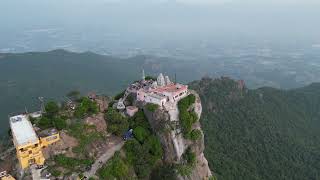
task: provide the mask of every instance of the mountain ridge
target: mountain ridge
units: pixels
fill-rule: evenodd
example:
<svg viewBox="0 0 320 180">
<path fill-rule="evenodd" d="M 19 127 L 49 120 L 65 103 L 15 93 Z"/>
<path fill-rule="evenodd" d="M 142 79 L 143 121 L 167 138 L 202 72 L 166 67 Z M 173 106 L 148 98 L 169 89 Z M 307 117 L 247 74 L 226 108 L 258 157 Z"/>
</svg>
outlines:
<svg viewBox="0 0 320 180">
<path fill-rule="evenodd" d="M 213 169 L 219 179 L 318 179 L 320 175 L 319 173 L 320 165 L 319 161 L 320 157 L 320 134 L 318 130 L 320 127 L 320 116 L 319 112 L 320 108 L 320 83 L 314 83 L 308 86 L 291 90 L 281 90 L 273 88 L 265 87 L 257 89 L 249 89 L 239 86 L 239 82 L 233 80 L 228 78 L 221 78 L 215 79 L 205 78 L 199 81 L 190 82 L 190 88 L 196 90 L 199 94 L 202 100 L 203 106 L 203 115 L 201 121 L 205 135 L 206 145 L 205 154 L 209 162 L 210 168 Z"/>
</svg>

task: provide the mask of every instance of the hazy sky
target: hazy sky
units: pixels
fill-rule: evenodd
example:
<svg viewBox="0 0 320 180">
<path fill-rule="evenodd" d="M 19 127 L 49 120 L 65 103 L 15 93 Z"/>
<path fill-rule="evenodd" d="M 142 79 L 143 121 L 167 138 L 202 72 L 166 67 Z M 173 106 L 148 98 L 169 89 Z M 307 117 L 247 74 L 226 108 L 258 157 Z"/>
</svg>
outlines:
<svg viewBox="0 0 320 180">
<path fill-rule="evenodd" d="M 13 38 L 17 37 L 19 33 L 36 29 L 57 28 L 62 29 L 66 33 L 62 35 L 69 38 L 80 39 L 71 35 L 76 34 L 84 38 L 89 39 L 94 37 L 101 37 L 107 34 L 117 33 L 123 39 L 130 37 L 137 36 L 141 41 L 148 40 L 169 40 L 180 41 L 180 39 L 197 39 L 214 40 L 219 39 L 228 43 L 230 38 L 235 39 L 253 39 L 259 41 L 288 42 L 300 43 L 300 41 L 306 41 L 318 44 L 320 43 L 320 0 L 0 0 L 0 37 L 2 46 L 7 47 L 8 42 L 12 42 Z M 46 38 L 41 35 L 42 40 Z"/>
<path fill-rule="evenodd" d="M 235 4 L 233 3 L 240 4 L 320 4 L 320 0 L 22 0 L 1 0 L 1 4 L 12 3 L 16 3 L 23 4 L 32 2 L 51 3 L 59 3 L 66 4 L 70 2 L 81 3 L 88 3 L 92 4 L 97 3 L 170 3 L 175 2 L 173 3 L 190 4 L 203 4 L 207 5 L 209 4 L 213 5 L 218 4 Z"/>
</svg>

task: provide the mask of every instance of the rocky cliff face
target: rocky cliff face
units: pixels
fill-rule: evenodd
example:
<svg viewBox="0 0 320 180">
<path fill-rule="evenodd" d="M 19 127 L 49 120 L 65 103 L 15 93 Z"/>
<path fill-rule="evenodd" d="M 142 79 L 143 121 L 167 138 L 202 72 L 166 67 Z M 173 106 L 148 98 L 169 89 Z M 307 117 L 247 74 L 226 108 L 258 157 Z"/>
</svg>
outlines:
<svg viewBox="0 0 320 180">
<path fill-rule="evenodd" d="M 209 179 L 212 175 L 208 165 L 208 163 L 203 153 L 205 147 L 204 144 L 204 138 L 203 134 L 199 120 L 194 124 L 192 129 L 198 129 L 202 132 L 202 137 L 195 141 L 190 140 L 183 137 L 179 123 L 179 110 L 176 104 L 169 107 L 159 109 L 154 112 L 150 112 L 145 109 L 145 113 L 152 127 L 157 134 L 160 138 L 164 151 L 164 160 L 166 163 L 177 164 L 181 164 L 183 160 L 182 156 L 189 147 L 196 157 L 196 161 L 195 165 L 192 170 L 191 174 L 187 176 L 183 176 L 179 175 L 178 178 L 182 180 L 198 180 Z M 200 98 L 198 94 L 194 91 L 190 91 L 190 93 L 194 94 L 196 98 L 196 102 L 190 107 L 197 113 L 199 119 L 200 119 L 202 111 L 202 107 Z"/>
</svg>

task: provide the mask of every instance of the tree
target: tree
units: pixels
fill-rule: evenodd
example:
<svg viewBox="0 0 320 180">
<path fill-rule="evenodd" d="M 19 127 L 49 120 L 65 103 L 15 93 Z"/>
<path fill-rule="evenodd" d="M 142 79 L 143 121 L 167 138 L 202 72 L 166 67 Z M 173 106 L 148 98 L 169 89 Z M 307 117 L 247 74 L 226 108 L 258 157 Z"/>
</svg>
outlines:
<svg viewBox="0 0 320 180">
<path fill-rule="evenodd" d="M 200 139 L 202 136 L 202 134 L 200 130 L 199 129 L 195 129 L 191 131 L 190 135 L 190 139 L 195 141 L 196 140 Z"/>
<path fill-rule="evenodd" d="M 189 176 L 194 168 L 196 161 L 196 156 L 194 152 L 192 152 L 190 147 L 188 147 L 182 156 L 183 161 L 182 162 L 182 163 L 177 165 L 177 169 L 180 175 L 185 176 Z"/>
<path fill-rule="evenodd" d="M 147 129 L 146 131 L 143 127 L 140 126 L 136 127 L 133 131 L 133 133 L 136 139 L 141 143 L 143 143 L 146 138 L 147 138 L 148 134 Z"/>
<path fill-rule="evenodd" d="M 190 147 L 188 147 L 184 153 L 183 155 L 183 159 L 187 162 L 188 165 L 194 166 L 196 162 L 196 156 L 194 152 L 193 153 Z"/>
<path fill-rule="evenodd" d="M 86 107 L 82 106 L 77 106 L 74 113 L 74 116 L 78 118 L 82 118 L 85 116 L 87 109 L 86 111 Z"/>
<path fill-rule="evenodd" d="M 148 146 L 148 150 L 150 154 L 154 157 L 155 158 L 152 158 L 156 160 L 161 158 L 163 154 L 163 151 L 160 140 L 154 135 L 150 136 L 149 136 L 146 143 L 144 143 Z"/>
<path fill-rule="evenodd" d="M 118 152 L 116 152 L 112 158 L 111 160 L 98 171 L 98 173 L 101 179 L 127 179 L 128 171 L 129 173 L 129 168 L 125 161 L 120 157 L 120 153 Z"/>
<path fill-rule="evenodd" d="M 297 179 L 301 180 L 314 179 L 319 179 L 320 175 L 320 165 L 319 161 L 320 153 L 320 123 L 319 119 L 320 105 L 320 84 L 318 83 L 306 87 L 290 90 L 281 90 L 267 87 L 256 89 L 239 89 L 237 82 L 230 79 L 222 78 L 217 79 L 209 79 L 192 82 L 189 87 L 197 91 L 202 99 L 203 114 L 201 120 L 203 130 L 206 136 L 205 141 L 205 155 L 211 168 L 215 170 L 216 179 L 235 179 L 239 180 L 258 179 L 262 180 L 277 179 Z"/>
<path fill-rule="evenodd" d="M 92 101 L 88 98 L 86 97 L 82 97 L 80 101 L 80 103 L 76 108 L 74 114 L 77 118 L 82 118 L 86 115 L 90 115 L 95 114 L 98 112 L 98 107 L 96 103 L 97 102 Z"/>
<path fill-rule="evenodd" d="M 144 179 L 149 176 L 156 163 L 162 156 L 163 152 L 162 147 L 160 141 L 157 136 L 151 134 L 153 133 L 149 123 L 145 116 L 143 111 L 140 111 L 136 113 L 134 117 L 130 118 L 130 127 L 134 129 L 134 138 L 130 140 L 126 141 L 124 148 L 125 150 L 128 161 L 132 164 L 137 175 L 140 179 Z"/>
<path fill-rule="evenodd" d="M 195 103 L 195 96 L 192 94 L 191 94 L 186 97 L 182 99 L 178 102 L 179 113 L 179 117 L 180 123 L 182 127 L 182 131 L 185 138 L 190 138 L 190 134 L 192 129 L 192 125 L 198 120 L 198 117 L 194 110 L 190 111 L 188 110 L 191 105 Z"/>
<path fill-rule="evenodd" d="M 60 117 L 57 117 L 53 119 L 53 123 L 56 129 L 61 130 L 66 128 L 67 124 L 66 125 L 66 120 Z"/>
<path fill-rule="evenodd" d="M 127 118 L 123 116 L 118 112 L 114 109 L 113 108 L 109 108 L 105 115 L 106 121 L 107 119 L 108 127 L 108 132 L 109 132 L 118 136 L 122 136 L 129 128 L 129 123 Z"/>
<path fill-rule="evenodd" d="M 44 116 L 40 118 L 38 125 L 41 129 L 44 129 L 52 127 L 52 120 L 49 118 Z"/>
<path fill-rule="evenodd" d="M 148 121 L 145 116 L 144 112 L 141 110 L 140 110 L 131 118 L 130 119 L 130 127 L 134 129 L 135 128 L 138 126 L 140 126 L 149 131 L 150 131 L 150 126 Z"/>
<path fill-rule="evenodd" d="M 57 115 L 59 111 L 59 107 L 56 102 L 52 101 L 51 101 L 47 103 L 45 107 L 46 114 L 51 117 L 53 117 Z"/>
<path fill-rule="evenodd" d="M 146 106 L 147 110 L 153 112 L 159 108 L 159 105 L 150 103 L 147 103 Z"/>
</svg>

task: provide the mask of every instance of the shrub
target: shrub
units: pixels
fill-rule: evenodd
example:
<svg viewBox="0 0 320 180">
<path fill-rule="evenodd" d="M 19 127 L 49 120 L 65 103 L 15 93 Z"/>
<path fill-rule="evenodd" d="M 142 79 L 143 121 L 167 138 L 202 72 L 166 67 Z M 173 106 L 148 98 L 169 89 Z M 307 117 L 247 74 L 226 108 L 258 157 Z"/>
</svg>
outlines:
<svg viewBox="0 0 320 180">
<path fill-rule="evenodd" d="M 114 109 L 113 108 L 109 108 L 105 115 L 106 119 L 108 122 L 108 132 L 109 132 L 118 136 L 122 136 L 129 128 L 129 123 L 127 118 L 123 116 L 118 112 Z"/>
<path fill-rule="evenodd" d="M 47 115 L 51 117 L 56 116 L 58 114 L 59 110 L 59 106 L 53 101 L 48 102 L 45 106 L 45 110 Z"/>
<path fill-rule="evenodd" d="M 147 119 L 145 116 L 143 111 L 141 110 L 140 110 L 131 118 L 130 119 L 130 127 L 133 129 L 137 127 L 138 126 L 140 126 L 149 131 L 151 130 L 149 129 L 151 129 Z"/>
<path fill-rule="evenodd" d="M 142 150 L 141 144 L 135 139 L 131 139 L 131 140 L 126 141 L 124 147 L 126 154 L 126 156 L 128 160 L 132 165 L 138 157 L 138 156 L 135 155 L 140 155 L 140 154 Z"/>
<path fill-rule="evenodd" d="M 96 103 L 97 102 L 92 101 L 88 98 L 86 97 L 84 97 L 80 99 L 80 104 L 76 107 L 74 115 L 78 118 L 82 118 L 86 115 L 90 115 L 95 114 L 98 112 L 98 107 Z"/>
<path fill-rule="evenodd" d="M 73 170 L 78 168 L 79 167 L 85 167 L 91 165 L 93 162 L 93 160 L 87 159 L 79 159 L 63 156 L 65 155 L 56 155 L 54 159 L 57 164 L 58 165 L 63 167 L 69 169 Z"/>
<path fill-rule="evenodd" d="M 149 103 L 147 103 L 146 106 L 147 110 L 153 112 L 160 107 L 158 106 L 160 105 Z"/>
<path fill-rule="evenodd" d="M 135 139 L 134 139 L 127 141 L 124 147 L 128 161 L 132 164 L 136 173 L 138 177 L 143 179 L 144 178 L 148 176 L 151 172 L 151 171 L 154 166 L 156 161 L 162 157 L 162 150 L 160 142 L 155 136 L 150 136 L 142 145 Z"/>
<path fill-rule="evenodd" d="M 53 119 L 53 123 L 55 128 L 59 130 L 65 129 L 67 125 L 66 122 L 66 120 L 60 117 L 57 117 Z"/>
<path fill-rule="evenodd" d="M 188 165 L 193 166 L 195 165 L 196 161 L 196 156 L 194 152 L 192 152 L 190 146 L 189 149 L 188 147 L 183 155 L 183 159 L 187 162 Z"/>
<path fill-rule="evenodd" d="M 120 157 L 120 153 L 118 152 L 116 152 L 111 160 L 98 171 L 98 173 L 101 179 L 126 179 L 126 178 L 128 174 L 129 170 L 128 164 Z"/>
<path fill-rule="evenodd" d="M 140 126 L 136 127 L 133 131 L 134 137 L 141 143 L 143 143 L 146 138 L 147 138 L 148 134 L 147 130 Z"/>
<path fill-rule="evenodd" d="M 149 138 L 148 138 L 146 143 L 145 143 L 148 147 L 148 149 L 149 153 L 153 156 L 155 160 L 160 159 L 162 157 L 163 151 L 160 141 L 157 137 L 153 135 L 154 136 L 149 136 Z"/>
<path fill-rule="evenodd" d="M 190 135 L 190 139 L 195 141 L 196 140 L 197 140 L 202 137 L 202 134 L 200 130 L 196 129 L 195 129 L 191 131 Z"/>
<path fill-rule="evenodd" d="M 82 106 L 77 106 L 74 113 L 74 116 L 78 118 L 83 118 L 84 117 L 86 112 L 86 108 Z"/>
<path fill-rule="evenodd" d="M 51 171 L 51 174 L 56 177 L 60 176 L 61 175 L 61 171 L 60 171 L 56 169 L 55 169 Z"/>
<path fill-rule="evenodd" d="M 150 175 L 151 171 L 155 165 L 158 160 L 161 159 L 163 152 L 162 147 L 160 141 L 156 135 L 152 135 L 152 130 L 145 116 L 143 111 L 138 111 L 134 117 L 130 118 L 130 125 L 134 130 L 134 138 L 126 142 L 124 147 L 126 154 L 127 159 L 129 163 L 133 166 L 136 173 L 139 179 L 144 179 Z"/>
<path fill-rule="evenodd" d="M 95 128 L 97 128 L 94 126 L 86 125 L 79 123 L 74 123 L 76 124 L 72 124 L 68 130 L 68 134 L 69 134 L 77 139 L 79 142 L 78 146 L 73 148 L 72 151 L 76 153 L 82 153 L 82 154 L 86 152 L 86 150 L 85 150 L 88 144 L 92 143 L 91 142 L 101 138 L 102 137 L 101 133 L 97 132 Z"/>
<path fill-rule="evenodd" d="M 38 123 L 39 128 L 44 129 L 48 128 L 53 127 L 52 122 L 52 120 L 45 116 L 41 117 Z"/>
<path fill-rule="evenodd" d="M 196 157 L 195 153 L 192 152 L 190 148 L 190 146 L 184 153 L 182 157 L 183 159 L 183 163 L 178 165 L 177 164 L 177 169 L 180 175 L 185 176 L 189 176 L 191 174 L 196 162 Z"/>
<path fill-rule="evenodd" d="M 186 97 L 182 99 L 178 102 L 178 105 L 179 109 L 186 110 L 190 107 L 190 105 L 194 104 L 195 103 L 195 99 L 196 99 L 194 95 L 192 94 L 191 94 Z"/>
<path fill-rule="evenodd" d="M 195 103 L 195 96 L 192 94 L 191 94 L 186 97 L 182 99 L 178 102 L 179 114 L 179 118 L 182 129 L 182 130 L 184 137 L 189 138 L 191 137 L 190 132 L 191 134 L 192 126 L 198 119 L 198 118 L 197 114 L 193 111 L 189 112 L 188 110 L 191 105 Z"/>
</svg>

